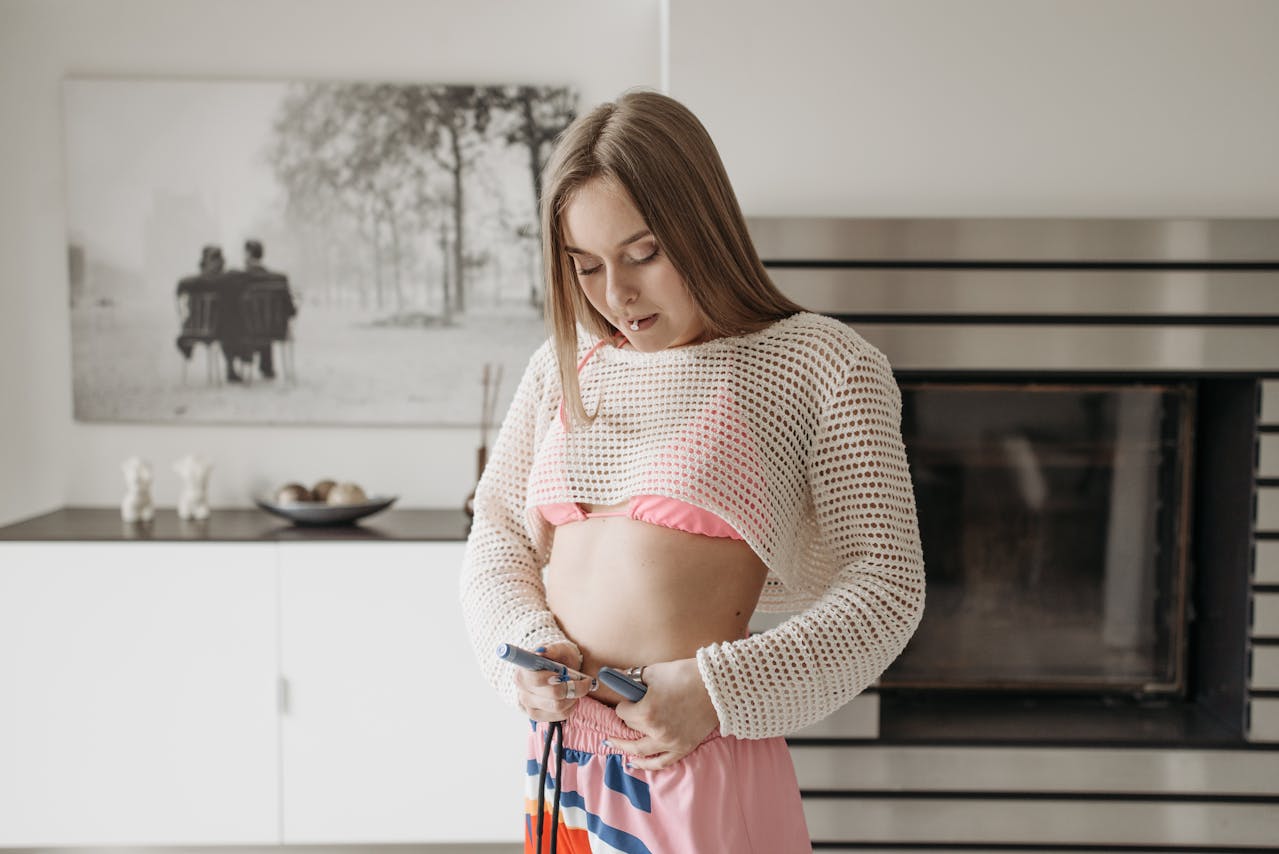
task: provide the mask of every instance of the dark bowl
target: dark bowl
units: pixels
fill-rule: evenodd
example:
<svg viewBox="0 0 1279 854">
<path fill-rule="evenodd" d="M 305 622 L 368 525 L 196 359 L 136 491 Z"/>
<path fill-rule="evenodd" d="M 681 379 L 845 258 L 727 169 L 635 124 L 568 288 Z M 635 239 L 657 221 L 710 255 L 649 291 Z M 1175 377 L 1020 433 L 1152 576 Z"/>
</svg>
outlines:
<svg viewBox="0 0 1279 854">
<path fill-rule="evenodd" d="M 298 502 L 286 504 L 277 504 L 261 498 L 255 498 L 255 503 L 263 510 L 286 519 L 297 525 L 316 526 L 351 524 L 357 520 L 372 515 L 385 509 L 397 500 L 398 496 L 374 496 L 364 502 L 356 504 L 329 505 L 322 502 Z"/>
</svg>

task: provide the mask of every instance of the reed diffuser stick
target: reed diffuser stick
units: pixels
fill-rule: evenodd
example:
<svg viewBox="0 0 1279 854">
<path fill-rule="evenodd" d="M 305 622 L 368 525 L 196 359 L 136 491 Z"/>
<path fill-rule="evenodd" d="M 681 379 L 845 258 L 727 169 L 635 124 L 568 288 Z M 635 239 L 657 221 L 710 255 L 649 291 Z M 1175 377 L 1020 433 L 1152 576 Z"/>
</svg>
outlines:
<svg viewBox="0 0 1279 854">
<path fill-rule="evenodd" d="M 489 393 L 491 378 L 491 364 L 486 362 L 483 367 L 482 378 L 482 396 L 480 426 L 480 447 L 487 447 L 488 441 L 489 417 Z"/>
<path fill-rule="evenodd" d="M 476 482 L 482 477 L 487 461 L 489 431 L 494 422 L 497 399 L 502 379 L 503 367 L 500 363 L 496 364 L 484 363 L 481 380 L 482 390 L 480 429 L 481 440 L 476 455 Z M 467 514 L 473 516 L 474 510 L 475 490 L 473 489 L 464 502 L 464 508 Z"/>
<path fill-rule="evenodd" d="M 489 433 L 495 422 L 495 411 L 504 368 L 500 363 L 495 365 L 485 362 L 482 379 L 481 443 L 481 447 L 487 448 L 489 443 Z"/>
</svg>

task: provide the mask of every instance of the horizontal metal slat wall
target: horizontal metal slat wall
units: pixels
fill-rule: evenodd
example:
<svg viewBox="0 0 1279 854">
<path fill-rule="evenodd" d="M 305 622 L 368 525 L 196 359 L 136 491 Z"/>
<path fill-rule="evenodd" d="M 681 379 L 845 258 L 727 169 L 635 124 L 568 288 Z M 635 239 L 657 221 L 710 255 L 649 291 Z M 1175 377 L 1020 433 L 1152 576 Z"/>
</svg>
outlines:
<svg viewBox="0 0 1279 854">
<path fill-rule="evenodd" d="M 843 319 L 888 356 L 896 371 L 946 375 L 1077 374 L 1198 376 L 1262 380 L 1254 536 L 1255 567 L 1249 593 L 1254 629 L 1249 654 L 1250 741 L 1234 749 L 1099 747 L 884 744 L 862 731 L 843 743 L 829 726 L 817 744 L 790 738 L 812 837 L 819 849 L 833 851 L 1037 851 L 1261 850 L 1279 842 L 1279 750 L 1267 742 L 1279 741 L 1279 628 L 1279 561 L 1279 220 L 1216 221 L 1040 220 L 816 220 L 756 219 L 749 226 L 770 274 L 783 291 L 807 308 Z"/>
<path fill-rule="evenodd" d="M 1131 748 L 848 744 L 831 746 L 792 738 L 790 749 L 802 790 L 817 793 L 938 793 L 963 791 L 972 794 L 1051 794 L 1145 796 L 1161 794 L 1203 798 L 1279 799 L 1279 751 L 1255 750 Z"/>
<path fill-rule="evenodd" d="M 1264 848 L 1279 840 L 1279 750 L 947 746 L 807 743 L 798 737 L 789 742 L 811 837 L 819 849 L 866 850 L 878 845 L 933 851 L 987 845 L 1006 850 L 1038 850 L 1046 846 L 1071 846 L 1079 850 L 1117 850 L 1120 846 L 1167 850 L 1210 848 L 1217 850 Z"/>
<path fill-rule="evenodd" d="M 1279 742 L 1279 380 L 1267 380 L 1260 383 L 1259 428 L 1257 447 L 1255 533 L 1249 661 L 1249 693 L 1248 730 L 1250 741 Z"/>
<path fill-rule="evenodd" d="M 842 841 L 850 831 L 865 842 L 882 843 L 993 845 L 1169 846 L 1196 848 L 1251 847 L 1262 849 L 1274 845 L 1279 836 L 1275 804 L 1098 800 L 1041 800 L 917 798 L 816 798 L 805 799 L 805 814 L 813 841 Z"/>
</svg>

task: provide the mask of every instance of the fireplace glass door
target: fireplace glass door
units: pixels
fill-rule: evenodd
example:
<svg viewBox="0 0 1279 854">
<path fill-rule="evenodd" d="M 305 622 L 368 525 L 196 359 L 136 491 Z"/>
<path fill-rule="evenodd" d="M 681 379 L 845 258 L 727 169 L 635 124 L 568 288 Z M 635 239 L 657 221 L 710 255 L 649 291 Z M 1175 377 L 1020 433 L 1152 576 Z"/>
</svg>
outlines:
<svg viewBox="0 0 1279 854">
<path fill-rule="evenodd" d="M 1176 694 L 1183 691 L 1189 507 L 1194 387 L 1190 384 L 949 383 L 903 381 L 903 429 L 916 493 L 927 574 L 927 604 L 921 626 L 903 654 L 881 678 L 881 687 Z"/>
</svg>

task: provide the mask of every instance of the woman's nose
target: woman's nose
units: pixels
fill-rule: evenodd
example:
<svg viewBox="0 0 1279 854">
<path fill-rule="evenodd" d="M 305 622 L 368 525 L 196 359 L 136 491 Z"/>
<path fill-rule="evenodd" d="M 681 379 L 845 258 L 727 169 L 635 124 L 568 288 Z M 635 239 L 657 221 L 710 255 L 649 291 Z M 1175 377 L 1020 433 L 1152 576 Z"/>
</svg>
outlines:
<svg viewBox="0 0 1279 854">
<path fill-rule="evenodd" d="M 617 308 L 622 308 L 634 302 L 638 295 L 638 289 L 630 272 L 618 268 L 614 268 L 607 273 L 606 296 L 609 304 Z"/>
</svg>

